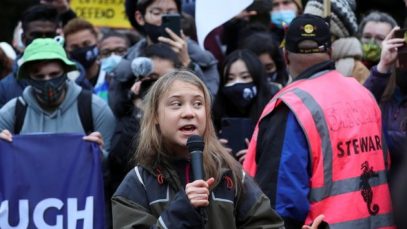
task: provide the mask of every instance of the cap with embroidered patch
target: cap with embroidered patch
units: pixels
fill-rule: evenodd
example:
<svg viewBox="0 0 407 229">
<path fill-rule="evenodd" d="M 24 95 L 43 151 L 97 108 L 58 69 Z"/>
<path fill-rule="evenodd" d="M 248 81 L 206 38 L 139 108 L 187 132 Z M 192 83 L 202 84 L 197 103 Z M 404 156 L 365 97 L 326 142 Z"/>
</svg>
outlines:
<svg viewBox="0 0 407 229">
<path fill-rule="evenodd" d="M 313 15 L 308 14 L 304 14 L 298 16 L 291 22 L 286 33 L 285 40 L 285 48 L 289 51 L 295 53 L 302 53 L 306 54 L 313 53 L 320 53 L 327 52 L 327 50 L 331 48 L 331 37 L 330 33 L 329 24 L 321 17 Z M 299 44 L 307 40 L 316 42 L 315 46 L 300 47 Z"/>
</svg>

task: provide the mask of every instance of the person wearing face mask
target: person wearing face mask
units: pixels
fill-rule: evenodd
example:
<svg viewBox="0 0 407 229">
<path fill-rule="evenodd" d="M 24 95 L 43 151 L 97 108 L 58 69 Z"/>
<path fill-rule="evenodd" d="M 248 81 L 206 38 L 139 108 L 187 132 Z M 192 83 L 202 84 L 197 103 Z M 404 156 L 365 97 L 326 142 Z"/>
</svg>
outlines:
<svg viewBox="0 0 407 229">
<path fill-rule="evenodd" d="M 369 75 L 369 71 L 361 60 L 363 56 L 362 46 L 357 35 L 357 31 L 358 27 L 356 15 L 356 0 L 330 0 L 331 9 L 329 19 L 332 44 L 332 58 L 335 62 L 336 70 L 345 76 L 355 78 L 359 83 L 363 84 Z M 324 4 L 324 0 L 308 0 L 304 9 L 304 13 L 325 17 Z"/>
<path fill-rule="evenodd" d="M 272 96 L 278 91 L 278 87 L 270 85 L 267 82 L 265 69 L 254 53 L 246 49 L 236 50 L 227 56 L 223 65 L 223 76 L 219 92 L 214 102 L 213 112 L 214 122 L 217 129 L 221 131 L 223 118 L 241 118 L 250 121 L 250 125 L 254 125 L 260 115 L 262 110 Z M 236 157 L 242 162 L 244 159 L 244 152 L 242 152 Z M 239 152 L 231 152 L 235 154 Z"/>
<path fill-rule="evenodd" d="M 269 33 L 262 32 L 258 32 L 251 35 L 245 39 L 240 43 L 239 47 L 243 49 L 248 49 L 255 53 L 259 59 L 262 63 L 266 70 L 267 76 L 267 81 L 272 84 L 276 85 L 281 88 L 289 84 L 292 80 L 287 71 L 286 66 L 281 51 L 278 46 L 275 40 L 273 40 Z"/>
<path fill-rule="evenodd" d="M 37 38 L 25 50 L 21 60 L 22 60 L 18 73 L 18 79 L 25 79 L 29 85 L 24 90 L 20 97 L 12 99 L 0 109 L 0 139 L 8 141 L 12 141 L 14 135 L 20 134 L 41 133 L 77 133 L 84 134 L 84 140 L 93 141 L 100 145 L 103 153 L 103 159 L 107 158 L 110 152 L 112 135 L 116 125 L 116 120 L 112 112 L 106 103 L 97 96 L 83 89 L 67 77 L 68 73 L 76 70 L 76 65 L 73 61 L 69 60 L 65 51 L 61 45 L 53 39 L 47 38 Z M 89 101 L 85 104 L 83 100 Z"/>
<path fill-rule="evenodd" d="M 393 202 L 396 206 L 400 207 L 394 199 L 394 191 L 397 191 L 397 184 L 404 180 L 405 174 L 401 174 L 407 160 L 406 151 L 407 153 L 407 134 L 407 69 L 401 69 L 398 60 L 398 49 L 406 45 L 405 40 L 401 38 L 395 38 L 394 34 L 400 27 L 395 27 L 386 37 L 382 43 L 381 55 L 380 60 L 377 66 L 372 67 L 371 74 L 364 85 L 372 92 L 380 106 L 382 113 L 382 123 L 384 135 L 390 155 L 391 164 L 391 168 L 389 173 L 390 185 L 393 195 Z M 396 216 L 405 217 L 405 210 L 403 206 L 402 209 L 395 207 L 395 212 Z"/>
<path fill-rule="evenodd" d="M 109 80 L 105 80 L 102 85 L 98 85 L 98 86 L 94 88 L 95 93 L 100 95 L 101 93 L 108 93 L 108 92 L 112 86 L 113 81 L 112 76 L 113 78 L 113 72 L 123 58 L 124 55 L 126 54 L 129 47 L 129 43 L 128 38 L 124 35 L 117 32 L 112 31 L 105 34 L 99 42 L 98 45 L 100 52 L 99 59 L 101 72 L 105 72 L 106 76 Z M 107 95 L 105 94 L 104 96 L 106 99 Z"/>
<path fill-rule="evenodd" d="M 101 67 L 99 59 L 100 51 L 97 45 L 98 43 L 98 32 L 90 22 L 80 18 L 75 18 L 67 23 L 63 30 L 65 41 L 65 48 L 71 58 L 81 64 L 85 70 L 85 77 L 80 85 L 85 88 L 92 90 L 97 95 L 106 101 L 107 101 L 108 94 L 109 80 L 105 71 Z"/>
<path fill-rule="evenodd" d="M 53 39 L 47 38 L 38 38 L 31 43 L 26 49 L 22 58 L 22 63 L 17 74 L 19 79 L 25 79 L 29 85 L 20 97 L 12 99 L 0 109 L 0 138 L 12 140 L 12 134 L 24 134 L 38 132 L 65 133 L 69 132 L 84 133 L 84 128 L 81 123 L 78 113 L 78 99 L 82 89 L 73 82 L 67 78 L 67 73 L 76 70 L 76 64 L 68 59 L 63 47 Z M 110 149 L 110 142 L 113 132 L 112 130 L 115 126 L 115 119 L 111 111 L 105 102 L 93 95 L 89 94 L 91 97 L 91 108 L 93 124 L 92 130 L 87 135 L 86 139 L 94 141 L 102 146 L 106 157 Z M 15 111 L 17 104 L 17 100 L 26 106 L 25 114 L 21 128 L 16 128 Z"/>
<path fill-rule="evenodd" d="M 21 20 L 21 24 L 22 32 L 20 38 L 21 38 L 22 52 L 24 49 L 24 47 L 28 46 L 34 39 L 39 38 L 46 38 L 44 37 L 52 38 L 56 36 L 59 25 L 58 13 L 56 9 L 52 7 L 44 5 L 36 5 L 27 9 L 22 15 Z M 0 108 L 6 103 L 13 98 L 20 96 L 28 83 L 23 80 L 17 80 L 17 74 L 19 67 L 18 62 L 22 55 L 18 55 L 14 61 L 11 73 L 6 76 L 5 78 L 0 81 Z"/>
<path fill-rule="evenodd" d="M 131 77 L 130 62 L 135 58 L 141 55 L 144 49 L 153 44 L 158 42 L 166 44 L 177 53 L 178 57 L 181 61 L 183 67 L 193 70 L 205 83 L 208 87 L 212 95 L 215 96 L 217 92 L 219 84 L 219 74 L 217 70 L 217 61 L 210 52 L 202 50 L 196 42 L 182 35 L 179 36 L 169 29 L 162 28 L 162 16 L 166 14 L 180 14 L 182 9 L 181 0 L 125 0 L 125 8 L 126 14 L 131 24 L 136 30 L 140 31 L 146 36 L 130 48 L 127 54 L 114 72 L 117 77 Z M 168 38 L 163 36 L 168 34 Z"/>
<path fill-rule="evenodd" d="M 125 54 L 126 54 L 129 47 L 129 42 L 126 36 L 122 34 L 117 32 L 112 31 L 105 34 L 99 42 L 98 45 L 100 52 L 100 56 L 99 56 L 101 64 L 101 69 L 107 73 L 111 73 L 115 69 L 122 59 Z"/>
<path fill-rule="evenodd" d="M 383 12 L 376 11 L 372 11 L 367 15 L 363 18 L 359 26 L 358 33 L 360 40 L 362 44 L 363 54 L 362 62 L 364 63 L 366 67 L 370 69 L 372 66 L 377 65 L 380 59 L 382 43 L 384 39 L 397 24 L 394 18 L 388 14 Z"/>
<path fill-rule="evenodd" d="M 284 35 L 284 31 L 296 16 L 302 14 L 303 6 L 301 0 L 272 0 L 272 8 L 270 12 L 271 26 L 271 30 L 275 40 L 279 43 L 283 41 Z"/>
</svg>

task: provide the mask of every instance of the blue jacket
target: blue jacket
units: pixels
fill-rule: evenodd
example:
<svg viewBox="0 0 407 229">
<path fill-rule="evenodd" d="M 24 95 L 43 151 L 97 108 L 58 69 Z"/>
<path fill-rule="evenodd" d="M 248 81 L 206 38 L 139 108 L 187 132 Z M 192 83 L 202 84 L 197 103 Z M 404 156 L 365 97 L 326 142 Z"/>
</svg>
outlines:
<svg viewBox="0 0 407 229">
<path fill-rule="evenodd" d="M 21 57 L 22 56 L 18 56 L 14 62 L 13 61 L 12 72 L 7 75 L 6 77 L 1 80 L 0 81 L 0 108 L 10 100 L 21 95 L 25 87 L 28 85 L 26 81 L 22 80 L 18 80 L 16 79 L 18 70 L 18 66 L 17 62 Z"/>
<path fill-rule="evenodd" d="M 308 144 L 304 133 L 296 118 L 287 106 L 283 104 L 270 114 L 264 117 L 259 124 L 258 138 L 256 153 L 257 173 L 256 171 L 255 179 L 265 194 L 269 197 L 271 205 L 284 220 L 286 229 L 302 227 L 310 209 L 309 195 L 310 189 L 309 183 L 311 174 L 309 151 Z M 324 62 L 308 69 L 298 76 L 296 80 L 308 78 L 322 71 L 335 69 L 333 62 Z"/>
</svg>

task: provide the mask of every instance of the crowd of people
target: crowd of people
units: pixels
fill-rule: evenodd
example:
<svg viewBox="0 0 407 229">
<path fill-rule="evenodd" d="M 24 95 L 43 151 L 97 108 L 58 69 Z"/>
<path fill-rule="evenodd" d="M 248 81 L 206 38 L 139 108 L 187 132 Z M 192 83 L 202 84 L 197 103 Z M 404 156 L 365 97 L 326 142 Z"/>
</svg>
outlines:
<svg viewBox="0 0 407 229">
<path fill-rule="evenodd" d="M 407 162 L 407 102 L 407 36 L 399 17 L 376 9 L 357 16 L 355 0 L 331 0 L 328 18 L 323 0 L 256 0 L 240 13 L 211 32 L 207 37 L 204 50 L 197 44 L 193 5 L 196 1 L 166 0 L 124 0 L 125 12 L 133 30 L 123 30 L 97 27 L 85 19 L 76 17 L 67 0 L 41 1 L 22 12 L 13 42 L 0 42 L 0 139 L 12 143 L 14 135 L 36 133 L 83 133 L 83 140 L 98 143 L 103 154 L 103 171 L 106 214 L 106 228 L 281 228 L 407 228 L 404 214 Z M 193 180 L 187 141 L 193 134 L 203 137 L 203 179 Z M 178 15 L 181 19 L 181 32 L 162 27 L 163 15 Z"/>
</svg>

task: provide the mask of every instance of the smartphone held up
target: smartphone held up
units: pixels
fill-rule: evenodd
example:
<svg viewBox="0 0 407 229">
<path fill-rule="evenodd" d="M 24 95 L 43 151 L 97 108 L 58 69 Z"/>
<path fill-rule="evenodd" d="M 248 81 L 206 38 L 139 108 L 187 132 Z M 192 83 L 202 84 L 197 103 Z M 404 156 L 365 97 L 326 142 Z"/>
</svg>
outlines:
<svg viewBox="0 0 407 229">
<path fill-rule="evenodd" d="M 163 31 L 163 36 L 170 38 L 170 36 L 166 31 L 165 33 L 165 28 L 169 28 L 172 31 L 179 36 L 181 36 L 181 18 L 180 14 L 166 14 L 162 16 L 162 26 L 164 33 Z"/>
</svg>

